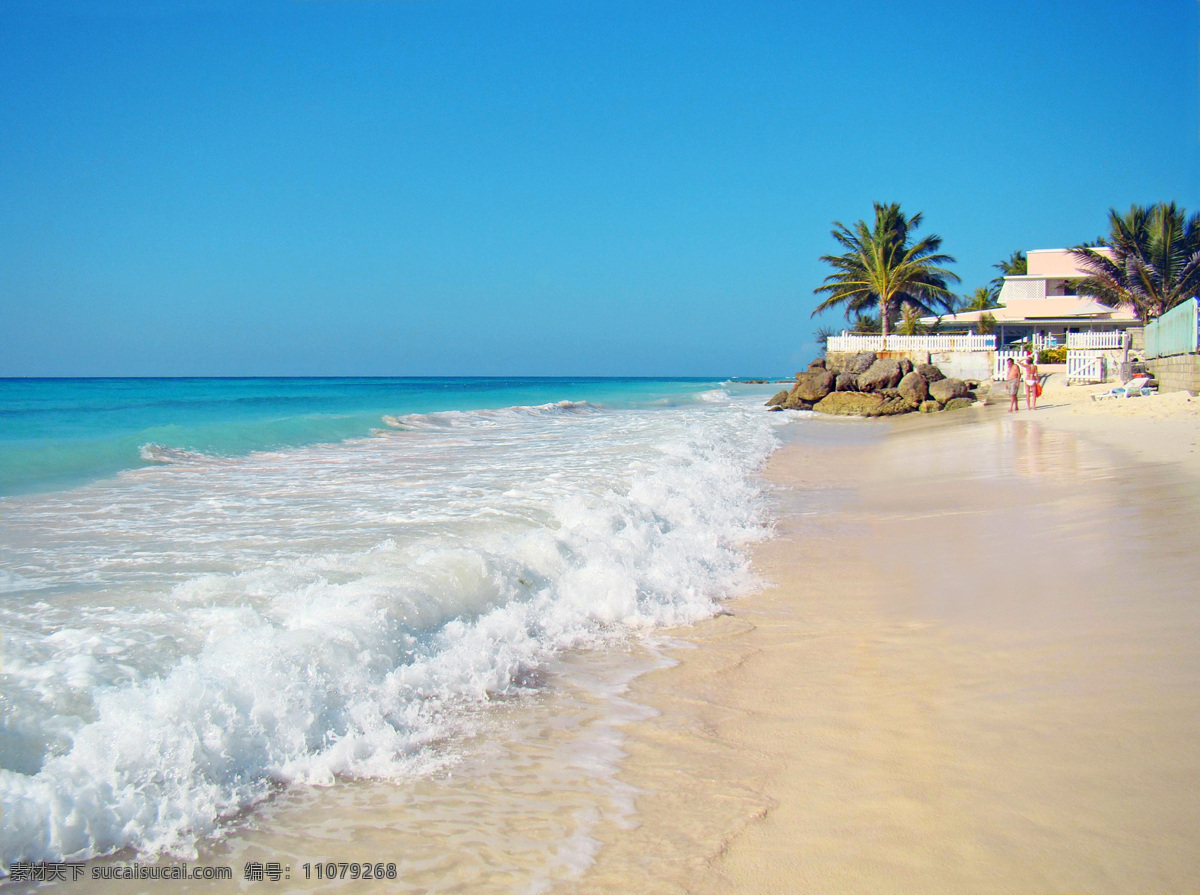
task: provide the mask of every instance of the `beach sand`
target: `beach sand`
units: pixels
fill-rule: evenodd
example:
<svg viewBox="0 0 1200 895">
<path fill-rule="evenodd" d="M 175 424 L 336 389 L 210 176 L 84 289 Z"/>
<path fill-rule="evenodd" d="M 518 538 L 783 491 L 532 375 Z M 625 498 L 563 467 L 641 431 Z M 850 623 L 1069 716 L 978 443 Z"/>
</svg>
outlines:
<svg viewBox="0 0 1200 895">
<path fill-rule="evenodd" d="M 574 891 L 847 893 L 1196 892 L 1200 887 L 1200 607 L 1195 581 L 1200 580 L 1200 454 L 1196 453 L 1200 403 L 1181 394 L 1092 403 L 1092 388 L 1065 388 L 1051 379 L 1038 412 L 1010 415 L 995 405 L 937 418 L 884 421 L 803 420 L 804 436 L 776 453 L 766 472 L 781 507 L 777 536 L 758 547 L 753 562 L 768 587 L 729 604 L 729 613 L 677 634 L 676 665 L 635 681 L 631 696 L 659 714 L 628 726 L 620 778 L 637 789 L 638 828 L 601 827 L 598 861 Z"/>
</svg>

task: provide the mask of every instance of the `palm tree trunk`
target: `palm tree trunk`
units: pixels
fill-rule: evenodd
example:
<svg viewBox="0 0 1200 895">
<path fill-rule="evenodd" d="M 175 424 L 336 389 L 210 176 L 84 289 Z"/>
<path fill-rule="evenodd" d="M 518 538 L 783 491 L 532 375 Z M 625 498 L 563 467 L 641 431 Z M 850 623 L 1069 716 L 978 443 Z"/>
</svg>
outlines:
<svg viewBox="0 0 1200 895">
<path fill-rule="evenodd" d="M 881 333 L 883 337 L 883 344 L 886 349 L 886 340 L 889 333 L 889 317 L 888 313 L 889 309 L 887 301 L 881 297 L 880 302 L 880 317 Z"/>
</svg>

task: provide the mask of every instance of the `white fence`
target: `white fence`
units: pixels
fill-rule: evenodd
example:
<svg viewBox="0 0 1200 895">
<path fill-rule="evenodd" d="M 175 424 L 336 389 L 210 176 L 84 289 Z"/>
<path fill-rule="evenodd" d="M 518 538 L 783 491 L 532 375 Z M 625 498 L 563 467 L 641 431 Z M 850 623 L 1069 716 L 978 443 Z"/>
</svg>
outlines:
<svg viewBox="0 0 1200 895">
<path fill-rule="evenodd" d="M 1093 350 L 1098 349 L 1119 349 L 1124 348 L 1125 331 L 1114 331 L 1110 332 L 1091 332 L 1067 333 L 1067 349 Z"/>
<path fill-rule="evenodd" d="M 1007 359 L 1012 358 L 1016 364 L 1020 362 L 1026 357 L 1026 352 L 1022 350 L 1006 350 L 996 352 L 992 378 L 995 380 L 1004 380 L 1007 376 Z"/>
<path fill-rule="evenodd" d="M 1069 351 L 1067 357 L 1067 382 L 1103 382 L 1107 379 L 1105 367 L 1106 359 L 1102 353 L 1089 353 L 1081 351 Z"/>
<path fill-rule="evenodd" d="M 962 335 L 901 335 L 889 334 L 885 344 L 883 335 L 849 333 L 844 330 L 841 336 L 829 336 L 826 351 L 835 352 L 890 351 L 956 351 L 979 352 L 995 350 L 995 337 L 991 335 L 966 334 Z"/>
</svg>

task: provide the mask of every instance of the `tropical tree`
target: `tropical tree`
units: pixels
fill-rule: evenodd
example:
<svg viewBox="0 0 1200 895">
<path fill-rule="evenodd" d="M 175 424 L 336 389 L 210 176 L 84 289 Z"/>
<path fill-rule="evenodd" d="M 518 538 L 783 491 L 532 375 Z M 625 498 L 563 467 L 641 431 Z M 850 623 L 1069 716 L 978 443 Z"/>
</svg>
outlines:
<svg viewBox="0 0 1200 895">
<path fill-rule="evenodd" d="M 1158 316 L 1200 291 L 1200 215 L 1187 216 L 1186 210 L 1171 202 L 1145 207 L 1135 205 L 1124 215 L 1109 208 L 1110 235 L 1103 240 L 1110 253 L 1103 253 L 1095 248 L 1079 246 L 1070 250 L 1078 265 L 1090 275 L 1077 285 L 1081 292 L 1092 295 L 1108 306 L 1130 303 L 1144 322 Z"/>
<path fill-rule="evenodd" d="M 987 310 L 996 307 L 995 300 L 998 294 L 989 286 L 976 288 L 970 295 L 964 295 L 962 303 L 958 307 L 959 311 Z"/>
<path fill-rule="evenodd" d="M 1000 271 L 1000 275 L 988 283 L 996 297 L 1003 287 L 1005 276 L 1023 276 L 1028 274 L 1027 256 L 1024 252 L 1017 250 L 1012 252 L 1008 258 L 992 266 Z"/>
<path fill-rule="evenodd" d="M 813 315 L 844 305 L 847 318 L 863 316 L 873 306 L 877 306 L 882 334 L 887 336 L 890 323 L 900 308 L 907 307 L 928 315 L 937 314 L 936 308 L 950 309 L 954 296 L 946 284 L 950 281 L 959 282 L 959 277 L 941 265 L 955 262 L 951 256 L 940 253 L 941 237 L 932 234 L 914 241 L 913 233 L 921 223 L 922 213 L 907 217 L 897 204 L 874 203 L 874 222 L 870 225 L 860 219 L 852 228 L 836 221 L 831 235 L 846 250 L 843 254 L 821 256 L 820 260 L 835 269 L 814 292 L 828 295 L 813 311 Z"/>
<path fill-rule="evenodd" d="M 921 312 L 911 305 L 904 305 L 901 309 L 900 317 L 896 330 L 900 335 L 917 335 L 929 332 L 929 327 L 921 322 Z"/>
</svg>

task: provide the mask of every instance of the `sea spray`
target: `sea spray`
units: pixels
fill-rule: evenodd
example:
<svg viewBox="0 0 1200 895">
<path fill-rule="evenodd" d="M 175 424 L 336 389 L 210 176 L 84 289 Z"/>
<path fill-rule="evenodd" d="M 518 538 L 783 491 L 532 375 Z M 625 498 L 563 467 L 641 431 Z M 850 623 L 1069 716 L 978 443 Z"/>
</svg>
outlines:
<svg viewBox="0 0 1200 895">
<path fill-rule="evenodd" d="M 126 847 L 194 855 L 195 841 L 284 784 L 331 784 L 341 776 L 404 779 L 451 761 L 480 704 L 528 688 L 547 659 L 563 649 L 598 647 L 643 629 L 694 621 L 715 612 L 718 601 L 751 586 L 743 547 L 764 534 L 764 502 L 752 475 L 774 446 L 773 417 L 711 392 L 692 404 L 639 411 L 559 403 L 406 419 L 403 428 L 348 442 L 231 458 L 186 455 L 75 491 L 6 500 L 0 530 L 6 548 L 4 769 L 0 771 L 0 860 L 80 859 Z"/>
</svg>

